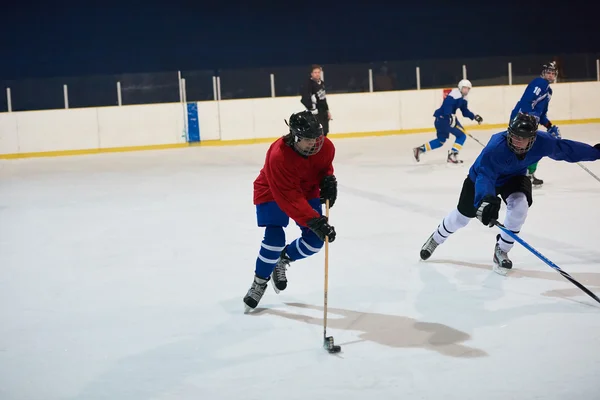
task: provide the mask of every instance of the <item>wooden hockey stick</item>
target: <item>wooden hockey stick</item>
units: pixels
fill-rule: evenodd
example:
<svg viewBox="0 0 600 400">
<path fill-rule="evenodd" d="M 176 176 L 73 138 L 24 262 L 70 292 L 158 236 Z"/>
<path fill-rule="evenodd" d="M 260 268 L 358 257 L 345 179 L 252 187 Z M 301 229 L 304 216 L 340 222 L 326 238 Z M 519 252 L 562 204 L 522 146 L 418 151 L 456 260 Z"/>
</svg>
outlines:
<svg viewBox="0 0 600 400">
<path fill-rule="evenodd" d="M 326 342 L 327 334 L 326 336 L 327 319 L 328 297 L 328 280 L 329 258 L 329 239 L 327 236 L 325 239 L 325 245 L 324 277 L 324 306 L 323 327 L 324 331 L 323 332 L 324 342 Z M 329 200 L 327 199 L 325 204 L 326 210 L 326 216 L 329 221 Z"/>
<path fill-rule="evenodd" d="M 328 280 L 329 258 L 329 239 L 327 235 L 325 238 L 325 244 L 324 281 L 324 304 L 323 311 L 324 309 L 323 324 L 323 346 L 329 353 L 333 354 L 341 352 L 341 347 L 334 344 L 334 338 L 331 336 L 328 337 L 326 332 L 327 324 L 328 295 Z M 329 200 L 327 199 L 325 204 L 326 208 L 326 217 L 329 222 L 329 208 L 330 210 Z"/>
</svg>

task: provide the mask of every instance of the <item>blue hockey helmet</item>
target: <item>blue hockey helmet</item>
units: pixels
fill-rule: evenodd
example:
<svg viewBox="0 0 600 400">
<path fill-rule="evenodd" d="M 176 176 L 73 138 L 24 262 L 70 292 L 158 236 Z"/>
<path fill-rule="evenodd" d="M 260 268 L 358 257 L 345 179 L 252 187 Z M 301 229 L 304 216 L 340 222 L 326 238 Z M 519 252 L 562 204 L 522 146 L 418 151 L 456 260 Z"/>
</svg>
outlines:
<svg viewBox="0 0 600 400">
<path fill-rule="evenodd" d="M 307 156 L 314 155 L 320 151 L 324 142 L 324 138 L 323 129 L 316 116 L 310 111 L 306 110 L 304 111 L 296 112 L 290 116 L 289 121 L 285 121 L 290 130 L 286 141 L 290 146 L 293 146 L 296 151 L 302 155 Z"/>
<path fill-rule="evenodd" d="M 510 123 L 507 130 L 507 142 L 508 146 L 515 154 L 520 155 L 527 153 L 532 147 L 536 139 L 539 122 L 538 118 L 536 116 L 519 112 Z"/>
</svg>

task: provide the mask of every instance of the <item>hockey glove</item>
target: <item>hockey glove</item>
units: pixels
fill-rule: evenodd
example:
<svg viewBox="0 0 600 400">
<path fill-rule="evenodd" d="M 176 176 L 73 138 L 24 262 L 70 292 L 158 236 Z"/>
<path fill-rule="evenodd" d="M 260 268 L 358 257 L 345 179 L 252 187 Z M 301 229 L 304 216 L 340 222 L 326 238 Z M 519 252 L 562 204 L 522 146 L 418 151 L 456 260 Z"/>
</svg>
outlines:
<svg viewBox="0 0 600 400">
<path fill-rule="evenodd" d="M 561 135 L 559 129 L 556 125 L 552 125 L 547 129 L 547 133 L 548 133 L 552 136 L 557 139 L 561 139 Z"/>
<path fill-rule="evenodd" d="M 335 175 L 326 175 L 322 180 L 320 184 L 320 199 L 323 205 L 328 199 L 330 208 L 333 207 L 337 197 L 337 181 Z"/>
<path fill-rule="evenodd" d="M 328 237 L 330 243 L 335 240 L 336 234 L 334 227 L 329 225 L 328 221 L 326 216 L 319 216 L 321 217 L 311 219 L 307 223 L 308 227 L 323 241 L 325 241 L 325 238 Z"/>
<path fill-rule="evenodd" d="M 499 212 L 501 205 L 501 201 L 499 197 L 493 196 L 486 196 L 482 200 L 476 213 L 477 218 L 485 225 L 489 227 L 493 227 L 498 218 Z"/>
<path fill-rule="evenodd" d="M 479 115 L 475 115 L 474 119 L 480 126 L 483 121 L 483 118 Z"/>
<path fill-rule="evenodd" d="M 598 149 L 599 151 L 600 149 L 600 143 L 599 143 L 595 145 L 594 144 L 594 148 Z"/>
</svg>

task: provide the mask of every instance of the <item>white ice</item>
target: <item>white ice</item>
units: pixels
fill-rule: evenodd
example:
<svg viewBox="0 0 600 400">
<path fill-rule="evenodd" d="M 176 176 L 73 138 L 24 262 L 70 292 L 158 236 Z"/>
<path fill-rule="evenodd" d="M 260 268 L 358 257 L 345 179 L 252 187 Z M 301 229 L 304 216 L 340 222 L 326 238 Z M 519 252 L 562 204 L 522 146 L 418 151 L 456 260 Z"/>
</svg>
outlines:
<svg viewBox="0 0 600 400">
<path fill-rule="evenodd" d="M 262 232 L 256 225 L 251 185 L 261 167 L 268 144 L 5 161 L 0 162 L 0 400 L 259 399 L 380 399 L 507 400 L 600 398 L 600 305 L 518 244 L 511 253 L 516 268 L 506 278 L 492 272 L 492 254 L 497 230 L 475 221 L 444 243 L 428 262 L 419 261 L 419 249 L 443 217 L 456 205 L 462 182 L 481 147 L 469 138 L 462 154 L 464 165 L 447 166 L 445 158 L 452 139 L 444 148 L 424 155 L 421 164 L 413 162 L 411 149 L 434 136 L 430 134 L 337 140 L 336 174 L 340 184 L 339 198 L 330 215 L 339 236 L 330 247 L 329 330 L 344 352 L 336 356 L 322 349 L 323 253 L 291 265 L 288 289 L 277 296 L 270 286 L 256 314 L 244 316 L 242 298 L 251 284 Z M 600 250 L 598 246 L 600 184 L 577 165 L 543 159 L 537 173 L 546 183 L 534 192 L 534 202 L 521 235 L 528 243 L 600 295 Z M 593 144 L 600 142 L 600 125 L 564 125 L 563 136 Z M 479 140 L 487 141 L 492 131 L 471 131 Z M 293 223 L 287 229 L 289 241 L 300 232 Z M 600 163 L 586 163 L 587 167 L 600 176 Z"/>
</svg>

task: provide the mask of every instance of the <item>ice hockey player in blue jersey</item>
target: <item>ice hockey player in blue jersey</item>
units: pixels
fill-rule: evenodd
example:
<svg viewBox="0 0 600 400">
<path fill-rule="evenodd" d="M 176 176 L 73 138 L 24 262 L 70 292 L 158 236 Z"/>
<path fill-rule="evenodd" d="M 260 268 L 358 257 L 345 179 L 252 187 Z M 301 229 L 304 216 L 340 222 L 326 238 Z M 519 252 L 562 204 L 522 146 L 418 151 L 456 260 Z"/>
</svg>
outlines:
<svg viewBox="0 0 600 400">
<path fill-rule="evenodd" d="M 519 113 L 510 123 L 507 130 L 494 134 L 471 167 L 462 187 L 457 207 L 446 216 L 421 248 L 420 254 L 421 260 L 427 260 L 438 246 L 445 242 L 451 235 L 467 225 L 471 219 L 477 217 L 485 226 L 493 227 L 498 217 L 501 204 L 500 196 L 506 204 L 506 214 L 503 225 L 512 232 L 519 233 L 526 219 L 529 208 L 532 204 L 532 184 L 527 175 L 527 167 L 545 157 L 569 162 L 592 161 L 600 159 L 600 143 L 593 146 L 575 141 L 555 138 L 546 132 L 538 131 L 539 122 L 535 116 Z M 510 236 L 503 232 L 497 235 L 493 258 L 495 272 L 505 276 L 512 267 L 512 262 L 507 255 L 514 243 Z"/>
<path fill-rule="evenodd" d="M 462 148 L 466 140 L 466 135 L 463 127 L 456 116 L 457 109 L 461 109 L 462 115 L 481 124 L 483 120 L 481 116 L 475 114 L 468 109 L 468 103 L 466 98 L 472 87 L 471 82 L 463 78 L 458 84 L 458 88 L 453 89 L 444 100 L 440 108 L 435 111 L 433 115 L 435 119 L 434 125 L 436 130 L 437 138 L 427 143 L 413 149 L 414 157 L 419 163 L 421 154 L 442 147 L 451 134 L 455 136 L 455 141 L 452 148 L 448 153 L 447 163 L 463 163 L 458 158 L 458 153 Z"/>
<path fill-rule="evenodd" d="M 542 126 L 546 127 L 548 133 L 560 139 L 560 132 L 558 127 L 550 122 L 547 116 L 548 109 L 552 94 L 552 89 L 549 84 L 556 82 L 558 71 L 555 62 L 548 62 L 542 66 L 541 76 L 536 78 L 529 83 L 522 96 L 512 111 L 510 120 L 514 119 L 519 112 L 530 114 L 538 117 Z M 537 178 L 535 175 L 538 163 L 534 163 L 528 167 L 528 175 L 531 180 L 533 185 L 537 187 L 543 185 L 543 180 Z"/>
</svg>

